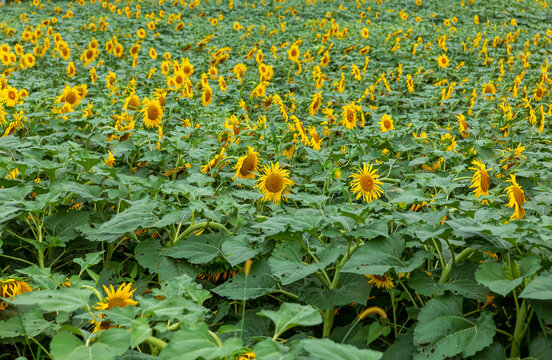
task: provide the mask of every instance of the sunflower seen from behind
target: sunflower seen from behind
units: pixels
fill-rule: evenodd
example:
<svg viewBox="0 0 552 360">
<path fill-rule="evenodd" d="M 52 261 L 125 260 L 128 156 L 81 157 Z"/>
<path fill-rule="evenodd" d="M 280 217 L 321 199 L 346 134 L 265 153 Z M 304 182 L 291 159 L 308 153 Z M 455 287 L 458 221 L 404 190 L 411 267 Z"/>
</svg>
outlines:
<svg viewBox="0 0 552 360">
<path fill-rule="evenodd" d="M 269 200 L 276 204 L 280 204 L 282 198 L 282 194 L 288 194 L 291 188 L 294 184 L 292 180 L 289 179 L 289 171 L 287 170 L 281 169 L 278 162 L 272 164 L 269 166 L 265 165 L 262 170 L 263 174 L 259 177 L 257 185 L 254 187 L 264 194 L 263 201 Z"/>
<path fill-rule="evenodd" d="M 373 169 L 373 164 L 363 163 L 362 168 L 356 168 L 357 173 L 350 174 L 350 177 L 354 179 L 351 181 L 350 188 L 351 192 L 356 195 L 356 199 L 363 198 L 368 203 L 369 203 L 379 198 L 383 192 L 381 186 L 383 183 L 378 180 L 379 176 L 376 169 Z"/>
<path fill-rule="evenodd" d="M 248 146 L 248 153 L 245 155 L 239 158 L 234 168 L 236 172 L 234 176 L 236 178 L 251 179 L 255 179 L 255 173 L 258 172 L 258 161 L 259 153 L 255 151 L 252 147 Z"/>
</svg>

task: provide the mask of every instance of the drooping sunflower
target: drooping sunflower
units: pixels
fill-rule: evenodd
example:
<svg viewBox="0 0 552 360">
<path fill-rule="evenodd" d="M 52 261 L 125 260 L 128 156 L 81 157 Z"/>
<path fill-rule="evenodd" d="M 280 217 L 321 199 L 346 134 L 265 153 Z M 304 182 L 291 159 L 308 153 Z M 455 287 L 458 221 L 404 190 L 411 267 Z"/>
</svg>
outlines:
<svg viewBox="0 0 552 360">
<path fill-rule="evenodd" d="M 372 164 L 364 163 L 362 168 L 357 168 L 358 173 L 354 173 L 349 176 L 353 179 L 350 185 L 350 190 L 356 195 L 356 199 L 363 198 L 368 203 L 379 198 L 383 192 L 381 188 L 382 182 L 378 180 L 379 175 L 377 174 L 377 170 L 373 168 Z"/>
<path fill-rule="evenodd" d="M 289 171 L 287 170 L 281 169 L 278 162 L 274 163 L 269 166 L 265 165 L 263 169 L 264 175 L 261 175 L 256 186 L 262 193 L 264 193 L 263 201 L 269 200 L 276 204 L 280 204 L 283 192 L 285 194 L 289 193 L 289 189 L 294 185 L 293 181 L 289 179 Z"/>
<path fill-rule="evenodd" d="M 394 127 L 393 119 L 389 116 L 390 115 L 385 114 L 384 115 L 383 114 L 379 123 L 381 132 L 384 133 L 388 131 L 396 129 Z"/>
<path fill-rule="evenodd" d="M 309 106 L 309 115 L 312 116 L 316 115 L 320 108 L 322 103 L 322 96 L 321 98 L 322 91 L 321 91 L 314 94 L 311 102 Z"/>
<path fill-rule="evenodd" d="M 517 183 L 515 175 L 510 175 L 510 179 L 505 181 L 512 184 L 504 190 L 507 192 L 509 199 L 509 203 L 505 206 L 512 208 L 514 208 L 514 212 L 509 220 L 519 219 L 523 219 L 525 216 L 525 210 L 521 207 L 525 201 L 524 191 L 522 190 L 521 186 Z"/>
<path fill-rule="evenodd" d="M 486 165 L 477 160 L 473 160 L 472 163 L 475 166 L 468 169 L 476 171 L 475 172 L 472 177 L 471 184 L 470 188 L 474 188 L 474 193 L 476 198 L 478 198 L 482 195 L 489 195 L 490 179 L 488 172 L 492 169 L 486 169 Z"/>
<path fill-rule="evenodd" d="M 494 81 L 490 81 L 488 82 L 483 84 L 483 94 L 489 94 L 493 95 L 496 94 L 496 87 L 493 82 Z"/>
<path fill-rule="evenodd" d="M 386 275 L 364 275 L 370 279 L 368 282 L 375 285 L 378 288 L 382 288 L 386 289 L 386 290 L 394 287 L 394 284 L 392 278 Z"/>
<path fill-rule="evenodd" d="M 252 147 L 248 146 L 248 152 L 246 155 L 239 158 L 234 168 L 236 172 L 234 176 L 236 178 L 251 179 L 255 179 L 255 174 L 258 170 L 258 161 L 259 153 L 254 151 Z"/>
<path fill-rule="evenodd" d="M 156 99 L 150 100 L 145 98 L 143 102 L 143 106 L 141 112 L 144 118 L 144 124 L 147 128 L 154 127 L 158 127 L 162 124 L 163 112 L 160 102 Z"/>
<path fill-rule="evenodd" d="M 125 307 L 129 305 L 135 306 L 139 303 L 131 299 L 133 294 L 136 289 L 131 290 L 132 283 L 124 283 L 115 290 L 111 284 L 108 289 L 104 284 L 103 288 L 107 296 L 104 302 L 98 302 L 94 308 L 98 310 L 109 310 L 116 307 Z"/>
</svg>

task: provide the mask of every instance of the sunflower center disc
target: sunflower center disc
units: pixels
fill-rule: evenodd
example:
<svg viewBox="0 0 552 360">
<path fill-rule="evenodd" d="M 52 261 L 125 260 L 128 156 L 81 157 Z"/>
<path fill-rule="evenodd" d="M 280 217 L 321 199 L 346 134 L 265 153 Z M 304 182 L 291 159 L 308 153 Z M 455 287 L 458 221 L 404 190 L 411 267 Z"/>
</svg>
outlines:
<svg viewBox="0 0 552 360">
<path fill-rule="evenodd" d="M 283 179 L 281 175 L 277 174 L 271 174 L 267 176 L 267 178 L 265 184 L 267 190 L 272 193 L 276 193 L 281 191 L 283 187 Z"/>
</svg>

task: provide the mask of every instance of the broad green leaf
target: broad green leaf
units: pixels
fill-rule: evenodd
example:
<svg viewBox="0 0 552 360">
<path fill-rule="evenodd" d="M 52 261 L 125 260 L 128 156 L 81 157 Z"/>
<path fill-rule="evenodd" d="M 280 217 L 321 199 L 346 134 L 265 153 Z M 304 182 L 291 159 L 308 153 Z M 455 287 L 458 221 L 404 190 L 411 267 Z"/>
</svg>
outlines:
<svg viewBox="0 0 552 360">
<path fill-rule="evenodd" d="M 351 345 L 343 344 L 339 344 L 329 339 L 304 339 L 300 341 L 300 346 L 313 358 L 320 360 L 376 360 L 381 359 L 382 353 L 376 351 L 365 349 L 359 349 Z"/>
<path fill-rule="evenodd" d="M 478 266 L 475 276 L 477 281 L 481 284 L 487 286 L 490 290 L 503 296 L 505 296 L 511 292 L 515 288 L 520 285 L 523 280 L 523 276 L 509 281 L 501 263 L 485 263 Z"/>
<path fill-rule="evenodd" d="M 531 340 L 531 343 L 529 348 L 529 352 L 531 359 L 540 360 L 548 360 L 552 358 L 552 339 L 540 335 L 536 338 Z"/>
<path fill-rule="evenodd" d="M 271 273 L 270 269 L 266 261 L 264 260 L 253 264 L 251 271 L 247 279 L 243 273 L 238 274 L 212 290 L 212 291 L 221 296 L 227 297 L 234 300 L 245 300 L 258 298 L 276 289 L 276 285 Z"/>
<path fill-rule="evenodd" d="M 301 245 L 297 242 L 284 242 L 278 246 L 273 250 L 272 255 L 267 262 L 271 268 L 272 272 L 280 281 L 284 285 L 292 283 L 309 275 L 320 269 L 321 265 L 314 263 L 309 264 L 302 261 L 303 255 L 301 251 Z"/>
<path fill-rule="evenodd" d="M 294 360 L 295 356 L 289 353 L 289 348 L 286 347 L 270 339 L 265 339 L 255 345 L 253 349 L 257 359 L 276 360 Z"/>
<path fill-rule="evenodd" d="M 152 332 L 148 320 L 145 318 L 138 318 L 133 320 L 130 327 L 130 347 L 133 348 L 139 345 L 149 337 L 151 336 Z"/>
<path fill-rule="evenodd" d="M 89 298 L 93 291 L 86 289 L 80 289 L 63 287 L 56 290 L 45 290 L 30 292 L 19 295 L 10 302 L 15 305 L 35 305 L 47 312 L 62 311 L 71 312 L 83 307 L 89 303 Z"/>
<path fill-rule="evenodd" d="M 405 260 L 402 255 L 405 245 L 404 240 L 398 236 L 391 236 L 387 238 L 378 238 L 367 241 L 360 249 L 356 251 L 342 269 L 343 272 L 353 273 L 365 275 L 383 275 L 388 271 L 393 269 L 395 272 L 406 273 L 410 272 L 423 264 L 425 259 L 431 255 L 424 251 L 417 251 L 410 260 Z"/>
<path fill-rule="evenodd" d="M 428 301 L 419 314 L 417 324 L 414 329 L 414 342 L 420 352 L 414 356 L 414 360 L 427 359 L 432 360 L 455 356 L 461 353 L 463 358 L 469 357 L 491 344 L 495 333 L 495 326 L 490 313 L 486 312 L 482 313 L 478 319 L 468 319 L 463 317 L 462 308 L 462 298 L 448 295 Z"/>
<path fill-rule="evenodd" d="M 55 325 L 45 320 L 42 312 L 38 309 L 34 309 L 29 312 L 23 314 L 17 313 L 15 314 L 5 321 L 0 321 L 0 338 L 8 338 L 22 336 L 34 337 L 46 330 L 51 328 Z"/>
<path fill-rule="evenodd" d="M 275 324 L 275 329 L 274 338 L 277 338 L 286 331 L 297 326 L 312 326 L 320 324 L 322 320 L 319 312 L 310 306 L 306 306 L 295 303 L 283 303 L 277 311 L 265 310 L 258 312 L 258 316 L 264 316 L 270 318 Z"/>
<path fill-rule="evenodd" d="M 519 297 L 531 299 L 542 300 L 552 300 L 552 287 L 550 286 L 552 283 L 552 271 L 548 271 L 541 274 L 530 282 L 520 294 Z"/>
<path fill-rule="evenodd" d="M 211 261 L 221 254 L 221 249 L 222 244 L 227 237 L 227 235 L 219 232 L 217 235 L 203 234 L 196 236 L 190 236 L 185 239 L 181 239 L 174 247 L 167 249 L 164 253 L 165 255 L 176 259 L 185 258 L 193 264 L 202 264 Z"/>
<path fill-rule="evenodd" d="M 182 359 L 184 353 L 187 360 L 191 360 L 200 359 L 207 360 L 216 359 L 231 355 L 235 351 L 241 348 L 241 340 L 237 338 L 230 338 L 225 341 L 219 346 L 214 338 L 210 335 L 208 327 L 204 322 L 193 327 L 183 328 L 175 333 L 170 340 L 168 344 L 161 352 L 159 359 L 162 360 Z"/>
<path fill-rule="evenodd" d="M 260 249 L 251 247 L 251 243 L 249 241 L 249 235 L 235 235 L 233 236 L 229 236 L 223 243 L 221 248 L 226 260 L 228 261 L 231 266 L 237 265 L 256 256 L 260 251 Z"/>
<path fill-rule="evenodd" d="M 100 224 L 94 224 L 94 226 L 86 225 L 82 225 L 76 229 L 80 231 L 91 241 L 97 241 L 112 242 L 120 238 L 127 233 L 134 231 L 139 228 L 144 227 L 151 223 L 152 223 L 158 220 L 152 213 L 156 205 L 153 203 L 138 203 L 115 215 L 109 220 Z"/>
</svg>

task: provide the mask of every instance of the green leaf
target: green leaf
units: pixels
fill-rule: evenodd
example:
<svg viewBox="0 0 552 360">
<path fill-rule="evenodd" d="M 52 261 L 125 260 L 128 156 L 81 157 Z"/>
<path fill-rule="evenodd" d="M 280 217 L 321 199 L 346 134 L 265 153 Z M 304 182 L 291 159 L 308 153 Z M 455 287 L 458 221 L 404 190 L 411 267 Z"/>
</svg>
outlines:
<svg viewBox="0 0 552 360">
<path fill-rule="evenodd" d="M 184 354 L 186 359 L 192 360 L 200 358 L 204 360 L 218 359 L 222 357 L 229 356 L 235 351 L 241 348 L 241 340 L 237 338 L 231 338 L 226 340 L 219 346 L 216 341 L 209 333 L 209 329 L 205 323 L 201 323 L 196 326 L 182 329 L 178 331 L 174 334 L 166 347 L 161 352 L 159 359 L 162 360 L 182 359 Z"/>
<path fill-rule="evenodd" d="M 251 244 L 249 241 L 250 236 L 246 235 L 237 235 L 233 236 L 229 236 L 222 245 L 221 249 L 226 259 L 232 267 L 247 260 L 251 259 L 257 255 L 260 251 L 260 249 L 251 248 Z"/>
<path fill-rule="evenodd" d="M 331 309 L 336 306 L 342 306 L 354 302 L 361 305 L 366 305 L 372 288 L 371 284 L 368 283 L 368 279 L 363 275 L 347 273 L 341 273 L 339 279 L 339 283 L 337 287 L 332 289 L 325 289 L 317 279 L 303 284 L 297 282 L 297 293 L 303 302 L 314 306 L 322 310 L 326 310 Z"/>
<path fill-rule="evenodd" d="M 243 273 L 237 275 L 212 290 L 212 291 L 221 296 L 224 296 L 234 300 L 245 300 L 258 298 L 276 289 L 275 281 L 272 276 L 271 272 L 265 259 L 261 261 L 253 264 L 251 271 L 247 279 Z"/>
<path fill-rule="evenodd" d="M 523 280 L 523 276 L 509 281 L 501 263 L 481 263 L 475 273 L 476 280 L 481 284 L 487 287 L 492 291 L 501 295 L 505 296 L 515 288 L 520 285 Z"/>
<path fill-rule="evenodd" d="M 382 357 L 382 353 L 376 351 L 365 349 L 359 349 L 351 345 L 336 343 L 329 339 L 304 339 L 300 341 L 300 346 L 309 354 L 311 358 L 319 360 L 377 360 Z"/>
<path fill-rule="evenodd" d="M 297 326 L 312 326 L 320 324 L 322 320 L 320 313 L 311 306 L 307 306 L 294 303 L 283 303 L 278 311 L 264 310 L 258 312 L 258 316 L 264 316 L 270 318 L 275 324 L 275 330 L 274 339 L 276 339 L 286 331 Z"/>
<path fill-rule="evenodd" d="M 204 234 L 197 236 L 191 236 L 185 239 L 180 240 L 175 246 L 166 250 L 165 254 L 170 257 L 178 259 L 185 258 L 193 264 L 202 264 L 211 261 L 221 254 L 221 246 L 227 236 L 227 235 L 219 232 L 216 236 L 209 234 Z"/>
<path fill-rule="evenodd" d="M 532 340 L 529 349 L 529 353 L 532 359 L 541 360 L 548 360 L 552 358 L 552 339 L 539 335 L 538 337 Z"/>
<path fill-rule="evenodd" d="M 463 358 L 469 357 L 491 344 L 495 333 L 495 326 L 490 313 L 484 311 L 477 320 L 464 318 L 462 311 L 462 298 L 454 296 L 447 295 L 442 297 L 430 300 L 419 313 L 418 322 L 414 329 L 414 342 L 421 353 L 414 356 L 415 360 L 427 359 L 432 360 L 455 356 L 461 353 Z"/>
<path fill-rule="evenodd" d="M 151 203 L 138 203 L 114 216 L 109 220 L 100 224 L 93 224 L 93 227 L 88 224 L 77 227 L 77 230 L 81 231 L 89 241 L 97 241 L 112 242 L 119 239 L 128 232 L 132 232 L 139 228 L 146 226 L 157 221 L 157 219 L 152 213 L 156 205 L 150 202 Z"/>
<path fill-rule="evenodd" d="M 152 332 L 151 328 L 150 328 L 148 320 L 145 318 L 138 318 L 133 320 L 131 324 L 130 331 L 131 329 L 130 338 L 130 347 L 133 348 L 139 345 L 143 342 L 149 337 L 151 336 Z"/>
<path fill-rule="evenodd" d="M 548 271 L 541 274 L 530 282 L 520 294 L 519 297 L 531 299 L 542 300 L 552 300 L 552 287 L 549 285 L 552 284 L 552 271 Z"/>
<path fill-rule="evenodd" d="M 289 348 L 288 348 L 270 339 L 264 339 L 264 340 L 256 344 L 253 349 L 257 359 L 276 360 L 293 360 L 297 358 L 294 355 L 294 354 L 289 353 Z"/>
<path fill-rule="evenodd" d="M 289 284 L 301 279 L 311 274 L 320 269 L 320 265 L 315 263 L 309 264 L 303 262 L 302 259 L 303 255 L 301 251 L 301 245 L 297 242 L 284 242 L 279 245 L 273 250 L 272 255 L 269 259 L 268 262 L 273 274 L 278 278 L 283 285 Z"/>
<path fill-rule="evenodd" d="M 0 321 L 0 338 L 6 338 L 24 336 L 34 337 L 46 330 L 52 328 L 53 324 L 45 320 L 42 312 L 38 309 L 34 309 L 29 312 L 24 314 L 16 314 L 5 321 Z"/>
<path fill-rule="evenodd" d="M 35 305 L 47 312 L 61 311 L 70 312 L 74 311 L 88 304 L 90 295 L 93 294 L 91 290 L 84 289 L 68 288 L 63 287 L 56 290 L 45 290 L 30 292 L 19 295 L 10 302 L 15 305 Z"/>
<path fill-rule="evenodd" d="M 360 249 L 356 251 L 342 269 L 342 272 L 354 273 L 364 275 L 382 275 L 392 269 L 396 272 L 403 273 L 408 273 L 422 265 L 426 259 L 431 255 L 424 251 L 417 251 L 410 260 L 405 260 L 402 255 L 405 245 L 404 240 L 400 237 L 394 234 L 386 238 L 378 238 L 367 241 Z"/>
<path fill-rule="evenodd" d="M 99 359 L 106 360 L 112 360 L 121 355 L 128 349 L 130 334 L 124 329 L 115 328 L 106 330 L 95 340 L 90 342 L 88 346 L 82 343 L 81 340 L 71 333 L 66 331 L 59 332 L 52 340 L 50 344 L 50 351 L 55 360 L 95 360 Z"/>
<path fill-rule="evenodd" d="M 101 256 L 104 252 L 105 251 L 101 251 L 97 252 L 89 253 L 83 258 L 77 258 L 73 259 L 74 262 L 80 265 L 81 270 L 80 271 L 81 273 L 91 266 L 98 264 L 101 260 Z"/>
</svg>

